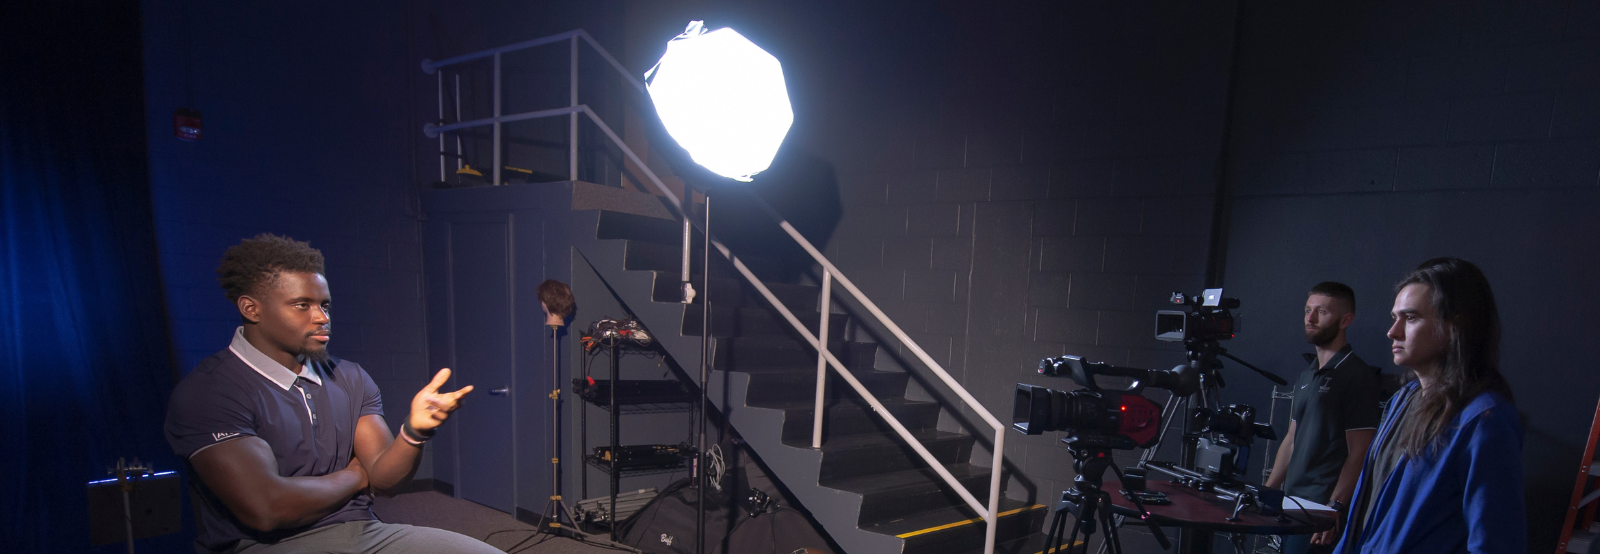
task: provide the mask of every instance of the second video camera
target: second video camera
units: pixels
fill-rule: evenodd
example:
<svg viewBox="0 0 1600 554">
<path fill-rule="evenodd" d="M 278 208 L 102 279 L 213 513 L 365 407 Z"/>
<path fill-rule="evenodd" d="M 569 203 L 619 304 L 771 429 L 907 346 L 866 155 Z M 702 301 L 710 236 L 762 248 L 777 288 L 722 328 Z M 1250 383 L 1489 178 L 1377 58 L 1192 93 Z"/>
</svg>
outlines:
<svg viewBox="0 0 1600 554">
<path fill-rule="evenodd" d="M 1048 431 L 1064 431 L 1077 443 L 1120 449 L 1154 446 L 1160 435 L 1162 408 L 1140 394 L 1145 387 L 1168 389 L 1179 395 L 1190 395 L 1199 387 L 1198 374 L 1186 365 L 1165 371 L 1118 367 L 1102 363 L 1089 362 L 1078 356 L 1041 359 L 1039 370 L 1041 374 L 1054 377 L 1069 377 L 1084 389 L 1063 391 L 1027 384 L 1017 383 L 1013 417 L 1013 429 L 1033 436 Z M 1104 389 L 1097 381 L 1097 376 L 1129 377 L 1136 380 L 1125 389 Z"/>
</svg>

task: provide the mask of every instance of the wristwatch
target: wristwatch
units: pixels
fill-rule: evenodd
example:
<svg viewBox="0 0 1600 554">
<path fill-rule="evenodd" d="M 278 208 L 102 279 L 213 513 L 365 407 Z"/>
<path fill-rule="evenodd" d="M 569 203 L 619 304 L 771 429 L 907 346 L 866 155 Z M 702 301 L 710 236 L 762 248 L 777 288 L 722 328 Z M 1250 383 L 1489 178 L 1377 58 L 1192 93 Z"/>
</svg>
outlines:
<svg viewBox="0 0 1600 554">
<path fill-rule="evenodd" d="M 1342 516 L 1347 515 L 1348 511 L 1348 507 L 1342 501 L 1335 500 L 1331 503 L 1331 507 Z"/>
</svg>

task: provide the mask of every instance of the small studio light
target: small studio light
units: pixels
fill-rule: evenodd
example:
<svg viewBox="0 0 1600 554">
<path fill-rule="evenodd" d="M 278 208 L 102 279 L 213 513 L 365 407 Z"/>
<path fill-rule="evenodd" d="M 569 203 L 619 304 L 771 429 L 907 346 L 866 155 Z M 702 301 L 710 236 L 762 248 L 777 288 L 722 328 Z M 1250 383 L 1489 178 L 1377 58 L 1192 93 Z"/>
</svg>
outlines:
<svg viewBox="0 0 1600 554">
<path fill-rule="evenodd" d="M 690 155 L 695 162 L 717 174 L 748 183 L 753 175 L 768 168 L 794 119 L 780 63 L 776 58 L 730 28 L 706 32 L 701 21 L 692 21 L 684 32 L 669 42 L 665 55 L 645 76 L 650 97 L 667 131 Z"/>
</svg>

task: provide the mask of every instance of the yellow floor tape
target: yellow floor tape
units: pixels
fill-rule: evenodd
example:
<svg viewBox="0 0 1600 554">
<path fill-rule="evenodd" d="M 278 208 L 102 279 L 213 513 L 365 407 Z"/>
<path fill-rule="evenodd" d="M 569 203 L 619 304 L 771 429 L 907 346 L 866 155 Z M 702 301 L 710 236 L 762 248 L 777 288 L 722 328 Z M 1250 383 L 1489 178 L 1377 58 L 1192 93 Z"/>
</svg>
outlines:
<svg viewBox="0 0 1600 554">
<path fill-rule="evenodd" d="M 1045 551 L 1041 551 L 1034 554 L 1050 554 L 1065 550 L 1069 551 L 1084 544 L 1085 541 L 1079 540 L 1068 546 L 1054 547 L 1050 548 Z"/>
<path fill-rule="evenodd" d="M 970 524 L 983 522 L 983 518 L 973 518 L 933 527 L 898 535 L 897 538 L 906 538 Z M 1000 513 L 998 517 L 1003 517 L 1025 511 L 1046 508 L 1041 504 L 1036 504 L 1028 507 L 1018 508 Z"/>
</svg>

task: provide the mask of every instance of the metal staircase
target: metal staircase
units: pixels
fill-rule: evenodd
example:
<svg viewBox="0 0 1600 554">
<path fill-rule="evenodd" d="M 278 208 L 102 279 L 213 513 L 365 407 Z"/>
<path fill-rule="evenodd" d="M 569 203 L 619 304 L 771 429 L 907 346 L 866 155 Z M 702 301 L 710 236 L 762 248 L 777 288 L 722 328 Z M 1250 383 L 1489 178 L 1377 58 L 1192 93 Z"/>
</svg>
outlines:
<svg viewBox="0 0 1600 554">
<path fill-rule="evenodd" d="M 672 220 L 599 209 L 573 212 L 573 267 L 590 266 L 622 304 L 649 329 L 681 368 L 698 367 L 701 362 L 702 305 L 681 303 L 686 279 L 705 289 L 696 300 L 711 296 L 712 373 L 705 387 L 713 402 L 762 460 L 845 551 L 856 554 L 1001 552 L 1034 554 L 1041 551 L 1039 530 L 1048 511 L 1044 506 L 1003 499 L 999 489 L 1006 428 L 800 234 L 758 198 L 754 204 L 803 249 L 818 272 L 821 287 L 787 284 L 762 273 L 782 263 L 733 252 L 715 239 L 708 279 L 697 274 L 706 253 L 690 247 L 696 220 L 644 161 L 587 106 L 579 103 L 577 80 L 580 42 L 588 43 L 640 93 L 644 87 L 582 29 L 422 65 L 426 72 L 477 59 L 493 58 L 495 88 L 493 117 L 445 123 L 443 74 L 439 72 L 440 122 L 425 126 L 424 133 L 439 137 L 441 180 L 446 167 L 444 134 L 492 126 L 495 183 L 499 183 L 502 123 L 548 117 L 569 117 L 569 175 L 576 181 L 579 122 L 587 121 L 610 140 L 672 207 Z M 973 463 L 974 435 L 937 430 L 941 404 L 905 398 L 910 374 L 876 367 L 878 343 L 849 342 L 842 331 L 853 324 L 830 296 L 835 284 L 849 295 L 869 328 L 880 330 L 926 368 L 925 381 L 941 383 L 972 416 L 992 434 L 985 466 Z M 500 110 L 500 59 L 504 52 L 562 42 L 571 48 L 571 103 L 564 108 L 505 115 Z"/>
<path fill-rule="evenodd" d="M 816 385 L 815 350 L 751 287 L 735 279 L 732 265 L 714 258 L 711 279 L 713 355 L 709 395 L 758 455 L 848 553 L 944 553 L 983 552 L 986 523 L 838 376 L 830 377 L 826 390 L 821 448 L 812 448 Z M 678 281 L 677 222 L 617 212 L 595 211 L 575 214 L 575 264 L 589 264 L 634 315 L 646 325 L 683 368 L 699 364 L 702 306 L 679 303 Z M 843 341 L 848 315 L 830 309 L 829 351 L 961 484 L 976 496 L 988 496 L 991 469 L 969 463 L 975 440 L 972 435 L 936 430 L 940 406 L 933 402 L 905 399 L 908 373 L 875 369 L 877 344 Z M 1043 506 L 1001 499 L 999 505 L 994 552 L 1039 552 L 1037 532 L 1047 512 Z M 763 281 L 763 285 L 807 327 L 818 327 L 824 314 L 819 311 L 820 288 Z M 753 259 L 745 263 L 758 271 L 762 264 Z"/>
</svg>

